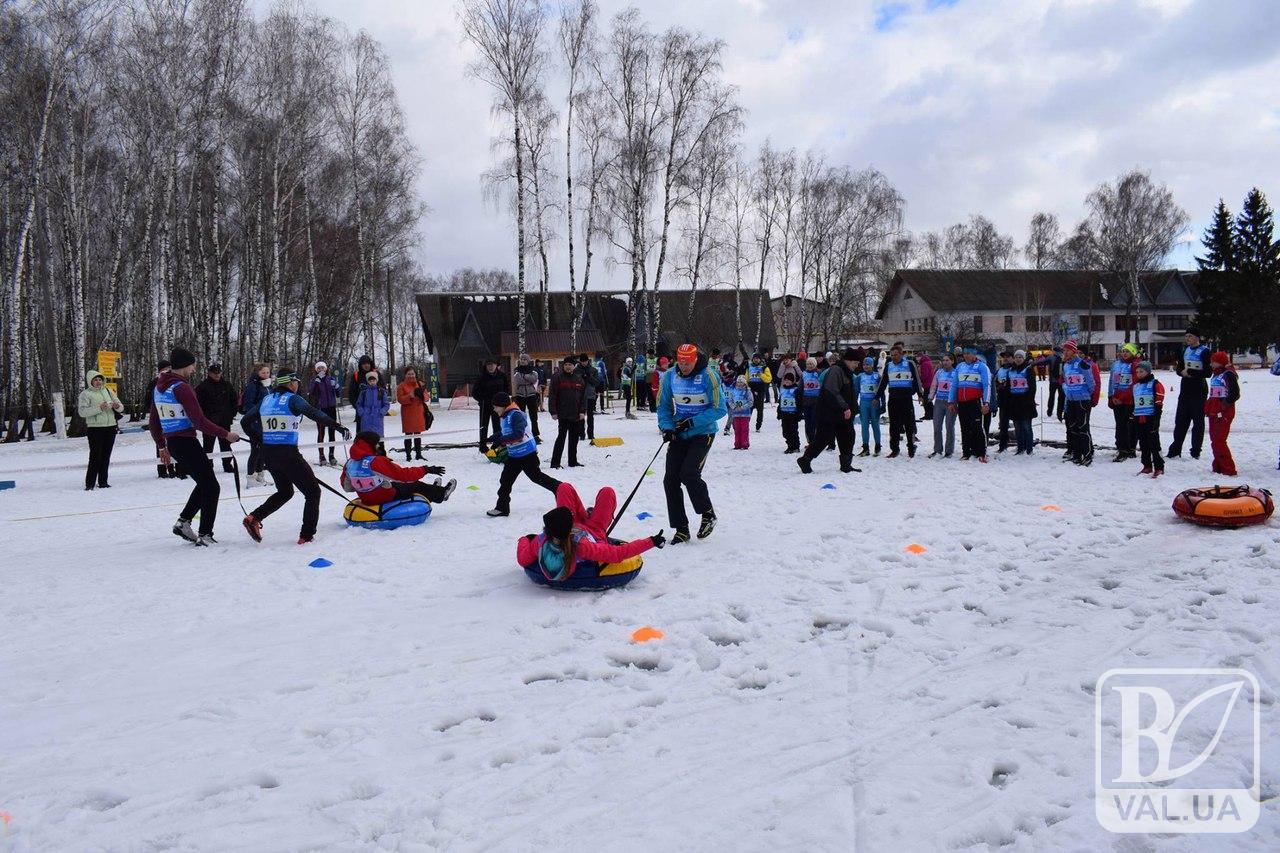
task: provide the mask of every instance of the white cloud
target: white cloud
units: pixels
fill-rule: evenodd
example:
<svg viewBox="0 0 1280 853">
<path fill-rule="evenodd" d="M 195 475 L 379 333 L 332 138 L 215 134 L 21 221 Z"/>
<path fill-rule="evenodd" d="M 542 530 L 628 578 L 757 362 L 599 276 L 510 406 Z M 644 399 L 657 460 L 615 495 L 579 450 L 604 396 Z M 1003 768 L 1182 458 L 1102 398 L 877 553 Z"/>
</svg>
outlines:
<svg viewBox="0 0 1280 853">
<path fill-rule="evenodd" d="M 912 0 L 884 32 L 874 26 L 885 2 L 824 0 L 648 0 L 639 6 L 655 28 L 677 23 L 726 40 L 726 73 L 748 111 L 746 144 L 752 148 L 768 137 L 779 147 L 826 149 L 830 161 L 882 168 L 906 196 L 911 230 L 936 229 L 981 211 L 1022 242 L 1027 221 L 1038 209 L 1056 212 L 1068 228 L 1082 214 L 1084 197 L 1094 185 L 1138 164 L 1169 185 L 1200 230 L 1220 195 L 1234 208 L 1253 183 L 1280 195 L 1275 156 L 1279 140 L 1280 4 L 1269 0 L 1071 0 L 960 0 L 952 4 Z M 508 216 L 483 203 L 479 174 L 492 163 L 490 92 L 465 72 L 471 49 L 462 42 L 452 1 L 370 0 L 357 5 L 331 0 L 311 0 L 312 7 L 381 40 L 389 52 L 412 137 L 426 160 L 419 189 L 433 211 L 424 228 L 423 266 L 442 272 L 461 266 L 513 266 L 514 241 Z M 624 4 L 601 0 L 607 17 Z M 1190 251 L 1178 251 L 1176 261 L 1190 263 Z"/>
</svg>

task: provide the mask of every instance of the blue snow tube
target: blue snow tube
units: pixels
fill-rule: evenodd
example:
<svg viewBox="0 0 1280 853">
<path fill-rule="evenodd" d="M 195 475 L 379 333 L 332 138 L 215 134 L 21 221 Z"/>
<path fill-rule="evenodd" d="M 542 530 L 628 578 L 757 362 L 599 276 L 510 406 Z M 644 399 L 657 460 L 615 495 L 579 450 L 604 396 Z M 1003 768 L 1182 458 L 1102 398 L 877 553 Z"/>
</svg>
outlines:
<svg viewBox="0 0 1280 853">
<path fill-rule="evenodd" d="M 394 500 L 381 505 L 367 504 L 357 501 L 350 501 L 344 511 L 344 517 L 349 525 L 363 528 L 389 530 L 404 526 L 412 526 L 424 523 L 432 512 L 431 504 L 422 496 L 416 494 L 413 498 L 402 500 Z"/>
<path fill-rule="evenodd" d="M 639 555 L 616 563 L 600 564 L 594 561 L 582 560 L 577 561 L 573 574 L 563 580 L 558 580 L 548 577 L 537 563 L 523 568 L 528 578 L 535 583 L 549 588 L 578 591 L 598 591 L 624 587 L 638 575 L 643 565 L 643 558 Z M 615 540 L 609 540 L 616 544 L 623 544 Z"/>
</svg>

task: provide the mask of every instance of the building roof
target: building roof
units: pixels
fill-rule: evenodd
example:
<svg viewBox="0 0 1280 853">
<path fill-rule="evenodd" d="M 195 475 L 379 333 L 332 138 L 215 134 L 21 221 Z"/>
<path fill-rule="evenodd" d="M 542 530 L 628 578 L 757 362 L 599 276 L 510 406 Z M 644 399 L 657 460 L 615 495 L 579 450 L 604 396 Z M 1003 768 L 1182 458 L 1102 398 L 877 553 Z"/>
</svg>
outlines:
<svg viewBox="0 0 1280 853">
<path fill-rule="evenodd" d="M 755 346 L 757 313 L 760 318 L 760 347 L 777 347 L 777 336 L 771 304 L 759 289 L 697 291 L 691 313 L 689 289 L 659 291 L 656 349 L 672 351 L 681 343 L 693 341 L 707 348 L 737 346 L 737 325 L 740 312 L 744 343 Z M 473 360 L 512 351 L 504 343 L 504 333 L 514 332 L 518 324 L 518 295 L 511 293 L 447 293 L 418 293 L 416 300 L 430 352 L 444 359 Z M 585 313 L 579 329 L 578 350 L 631 352 L 636 346 L 627 344 L 629 291 L 595 291 L 578 297 Z M 534 349 L 534 331 L 542 335 L 566 335 L 573 324 L 571 293 L 557 290 L 547 295 L 550 322 L 543 322 L 544 296 L 538 293 L 526 294 L 526 348 Z M 650 320 L 642 305 L 637 318 L 637 337 L 642 338 Z"/>
<path fill-rule="evenodd" d="M 883 319 L 888 306 L 907 288 L 936 312 L 992 311 L 1015 307 L 1027 311 L 1086 311 L 1090 309 L 1123 309 L 1129 305 L 1128 287 L 1113 273 L 1097 271 L 1037 270 L 947 270 L 901 269 L 896 272 L 877 312 L 877 319 Z M 1195 286 L 1196 274 L 1166 270 L 1141 274 L 1135 306 L 1143 309 L 1194 307 L 1198 296 Z"/>
<path fill-rule="evenodd" d="M 570 330 L 547 330 L 530 328 L 526 330 L 525 351 L 534 357 L 575 353 L 592 353 L 603 351 L 606 347 L 603 336 L 597 330 L 579 328 L 576 340 L 576 345 Z M 517 330 L 503 330 L 501 334 L 501 354 L 519 355 Z"/>
</svg>

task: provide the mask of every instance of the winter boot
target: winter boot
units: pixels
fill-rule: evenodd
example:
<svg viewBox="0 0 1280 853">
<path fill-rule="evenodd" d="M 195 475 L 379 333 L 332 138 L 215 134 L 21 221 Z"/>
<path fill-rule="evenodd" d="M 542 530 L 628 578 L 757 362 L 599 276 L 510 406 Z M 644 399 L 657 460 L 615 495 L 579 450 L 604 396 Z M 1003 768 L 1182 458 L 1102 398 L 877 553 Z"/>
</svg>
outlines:
<svg viewBox="0 0 1280 853">
<path fill-rule="evenodd" d="M 157 464 L 157 474 L 158 478 L 165 479 L 169 478 L 168 468 L 162 464 Z"/>
<path fill-rule="evenodd" d="M 1164 468 L 1158 468 L 1153 471 L 1151 475 L 1153 479 L 1160 477 L 1164 474 Z"/>
<path fill-rule="evenodd" d="M 796 461 L 799 468 L 804 474 L 811 474 L 812 472 L 810 461 L 807 456 L 801 455 Z"/>
<path fill-rule="evenodd" d="M 509 516 L 509 511 L 504 509 L 495 508 L 490 510 L 485 514 L 489 517 L 505 517 Z"/>
<path fill-rule="evenodd" d="M 191 526 L 190 520 L 179 518 L 175 523 L 172 529 L 174 534 L 190 542 L 198 544 L 199 538 Z"/>
<path fill-rule="evenodd" d="M 206 547 L 218 544 L 217 541 L 211 533 L 202 533 L 195 544 L 198 546 Z"/>
<path fill-rule="evenodd" d="M 441 501 L 447 501 L 451 496 L 455 490 L 457 485 L 457 479 L 450 479 L 448 483 L 445 486 L 445 491 Z"/>
<path fill-rule="evenodd" d="M 413 461 L 412 446 L 412 440 L 408 438 L 404 439 L 403 451 L 405 455 L 405 459 L 406 463 Z"/>
<path fill-rule="evenodd" d="M 418 461 L 426 461 L 422 451 L 422 440 L 418 437 L 414 437 L 414 449 L 415 459 Z"/>
<path fill-rule="evenodd" d="M 861 450 L 861 451 L 858 455 L 861 457 L 866 457 L 870 456 L 870 450 L 868 444 L 863 444 Z"/>
<path fill-rule="evenodd" d="M 243 518 L 242 523 L 248 534 L 255 542 L 262 542 L 262 537 L 261 531 L 262 526 L 260 521 L 250 514 Z"/>
<path fill-rule="evenodd" d="M 1149 465 L 1143 467 L 1136 475 L 1149 475 L 1153 473 L 1153 468 Z"/>
<path fill-rule="evenodd" d="M 916 451 L 916 445 L 913 443 L 908 443 L 908 458 L 914 458 Z"/>
<path fill-rule="evenodd" d="M 717 518 L 714 510 L 710 510 L 701 515 L 701 522 L 699 530 L 697 534 L 697 538 L 704 539 L 708 537 L 713 531 L 715 527 Z"/>
<path fill-rule="evenodd" d="M 690 533 L 687 527 L 677 527 L 674 532 L 671 541 L 673 545 L 689 542 L 691 538 Z"/>
<path fill-rule="evenodd" d="M 881 445 L 877 444 L 874 449 L 874 456 L 880 456 L 881 452 Z"/>
</svg>

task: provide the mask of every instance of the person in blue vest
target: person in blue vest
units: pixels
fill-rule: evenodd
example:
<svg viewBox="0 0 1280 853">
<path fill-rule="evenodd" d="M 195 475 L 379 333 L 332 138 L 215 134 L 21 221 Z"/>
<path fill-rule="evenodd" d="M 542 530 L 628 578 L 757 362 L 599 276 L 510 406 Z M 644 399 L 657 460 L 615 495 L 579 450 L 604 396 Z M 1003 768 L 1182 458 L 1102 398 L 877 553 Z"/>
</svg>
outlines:
<svg viewBox="0 0 1280 853">
<path fill-rule="evenodd" d="M 683 491 L 687 491 L 694 511 L 702 517 L 697 537 L 702 540 L 713 532 L 717 520 L 707 485 L 701 474 L 721 419 L 728 413 L 719 375 L 708 367 L 707 357 L 694 345 L 686 343 L 678 347 L 675 368 L 662 376 L 657 403 L 658 424 L 668 445 L 663 482 L 670 524 L 674 529 L 672 544 L 688 542 L 690 538 L 689 523 L 685 508 Z"/>
<path fill-rule="evenodd" d="M 1133 368 L 1139 353 L 1137 344 L 1127 343 L 1121 347 L 1117 358 L 1113 361 L 1109 372 L 1108 391 L 1108 404 L 1113 413 L 1115 424 L 1115 444 L 1117 452 L 1112 462 L 1122 462 L 1136 457 L 1136 446 L 1131 432 L 1133 400 Z"/>
<path fill-rule="evenodd" d="M 777 417 L 781 422 L 783 435 L 786 445 L 785 454 L 791 454 L 800 452 L 799 424 L 803 416 L 802 391 L 796 382 L 796 375 L 792 372 L 782 372 L 781 383 L 778 391 Z"/>
<path fill-rule="evenodd" d="M 1156 479 L 1164 473 L 1164 461 L 1160 454 L 1161 445 L 1159 435 L 1159 429 L 1165 393 L 1162 383 L 1154 377 L 1151 362 L 1143 360 L 1134 365 L 1133 408 L 1131 431 L 1140 450 L 1143 468 L 1137 473 L 1150 475 Z"/>
<path fill-rule="evenodd" d="M 756 353 L 752 357 L 747 369 L 748 386 L 752 396 L 755 415 L 755 431 L 759 431 L 762 427 L 764 407 L 773 378 L 771 369 L 760 353 Z"/>
<path fill-rule="evenodd" d="M 1075 340 L 1071 339 L 1064 343 L 1063 392 L 1066 397 L 1065 413 L 1067 446 L 1066 459 L 1078 465 L 1088 466 L 1092 463 L 1094 451 L 1090 427 L 1091 408 L 1097 403 L 1100 391 L 1098 370 L 1095 364 L 1081 352 Z"/>
<path fill-rule="evenodd" d="M 754 391 L 749 388 L 747 376 L 738 376 L 734 386 L 729 388 L 726 395 L 728 409 L 734 432 L 734 450 L 742 449 L 747 450 L 750 446 L 750 423 L 753 411 Z"/>
<path fill-rule="evenodd" d="M 245 516 L 242 523 L 248 534 L 255 542 L 262 542 L 262 522 L 291 500 L 296 489 L 304 495 L 304 507 L 298 545 L 304 545 L 314 540 L 319 518 L 320 487 L 313 470 L 298 450 L 298 438 L 302 420 L 306 418 L 332 428 L 345 440 L 350 437 L 350 431 L 324 412 L 311 405 L 298 392 L 300 381 L 298 376 L 291 368 L 281 367 L 275 376 L 274 387 L 258 404 L 257 413 L 262 430 L 263 456 L 267 469 L 271 474 L 276 490 L 257 508 Z"/>
<path fill-rule="evenodd" d="M 816 411 L 821 389 L 821 375 L 816 357 L 806 357 L 801 377 L 802 411 L 805 428 L 805 437 L 806 443 L 813 442 L 817 426 Z"/>
<path fill-rule="evenodd" d="M 860 372 L 853 375 L 858 404 L 857 418 L 861 421 L 862 437 L 862 445 L 859 457 L 871 455 L 869 448 L 870 435 L 874 433 L 874 456 L 880 456 L 882 446 L 880 415 L 885 402 L 881 382 L 881 377 L 876 371 L 876 357 L 868 355 L 862 359 Z"/>
<path fill-rule="evenodd" d="M 1202 448 L 1205 430 L 1204 406 L 1208 395 L 1208 380 L 1211 370 L 1210 359 L 1211 353 L 1210 348 L 1202 343 L 1198 327 L 1187 327 L 1184 337 L 1185 346 L 1177 371 L 1181 378 L 1172 440 L 1166 457 L 1172 459 L 1181 457 L 1184 440 L 1189 428 L 1191 433 L 1190 454 L 1192 458 L 1199 458 Z"/>
<path fill-rule="evenodd" d="M 961 431 L 962 459 L 967 460 L 976 457 L 983 463 L 987 462 L 987 437 L 983 424 L 983 416 L 989 412 L 992 387 L 990 370 L 987 364 L 978 358 L 978 350 L 974 347 L 965 347 L 963 351 L 963 361 L 956 369 L 956 381 L 950 405 L 951 409 L 956 412 Z"/>
<path fill-rule="evenodd" d="M 506 454 L 499 480 L 499 486 L 496 506 L 487 512 L 488 517 L 504 517 L 510 515 L 510 498 L 513 485 L 522 473 L 537 485 L 555 493 L 561 482 L 541 470 L 537 449 L 537 444 L 532 434 L 527 415 L 513 402 L 509 394 L 499 390 L 491 399 L 492 408 L 500 426 L 500 431 L 491 436 L 486 443 L 504 447 Z"/>
<path fill-rule="evenodd" d="M 933 403 L 933 414 L 934 446 L 929 458 L 943 457 L 950 458 L 954 455 L 955 439 L 956 412 L 950 405 L 954 400 L 956 381 L 956 371 L 954 357 L 948 352 L 943 351 L 940 358 L 940 367 L 935 370 L 928 393 Z"/>
<path fill-rule="evenodd" d="M 920 382 L 918 369 L 914 361 L 906 356 L 903 341 L 893 343 L 880 378 L 879 393 L 888 392 L 888 408 L 890 435 L 890 452 L 887 458 L 897 458 L 900 454 L 901 436 L 905 431 L 909 458 L 913 458 L 916 451 L 916 422 L 913 399 L 917 397 L 923 398 L 923 389 Z"/>
<path fill-rule="evenodd" d="M 1002 409 L 1002 421 L 1006 415 L 1012 421 L 1016 446 L 1015 455 L 1032 455 L 1034 446 L 1034 436 L 1032 424 L 1037 412 L 1036 394 L 1037 382 L 1035 366 L 1029 361 L 1026 351 L 1019 349 L 1013 353 L 1012 363 L 1006 369 L 1007 401 Z"/>
<path fill-rule="evenodd" d="M 1000 355 L 1000 363 L 995 372 L 995 385 L 996 395 L 995 408 L 998 415 L 998 454 L 1006 451 L 1009 445 L 1010 431 L 1012 420 L 1009 409 L 1010 397 L 1009 372 L 1014 360 L 1014 350 L 1005 350 Z"/>
<path fill-rule="evenodd" d="M 175 346 L 170 355 L 170 369 L 158 375 L 149 405 L 149 429 L 162 464 L 166 466 L 177 464 L 193 477 L 195 485 L 172 530 L 174 534 L 198 546 L 217 544 L 213 536 L 220 490 L 211 460 L 196 437 L 196 430 L 236 443 L 240 440 L 240 435 L 219 426 L 205 417 L 189 380 L 195 371 L 195 356 L 184 348 Z M 199 533 L 192 530 L 191 523 L 198 511 L 200 518 Z"/>
</svg>

